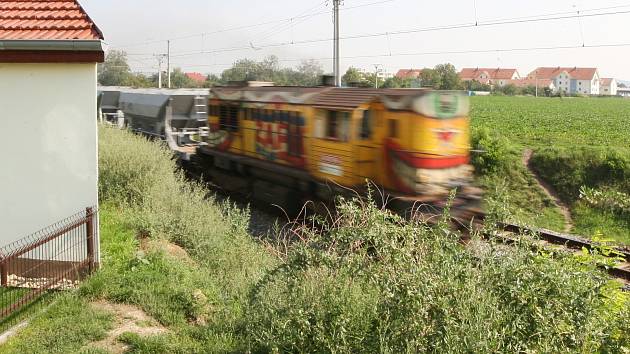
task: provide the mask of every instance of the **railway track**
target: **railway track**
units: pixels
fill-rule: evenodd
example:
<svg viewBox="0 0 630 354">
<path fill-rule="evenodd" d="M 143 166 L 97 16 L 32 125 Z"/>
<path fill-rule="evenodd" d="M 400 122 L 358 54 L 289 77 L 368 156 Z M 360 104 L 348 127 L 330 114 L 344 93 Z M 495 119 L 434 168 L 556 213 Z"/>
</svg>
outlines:
<svg viewBox="0 0 630 354">
<path fill-rule="evenodd" d="M 584 249 L 597 254 L 604 259 L 609 258 L 614 266 L 607 264 L 601 266 L 609 275 L 624 282 L 624 291 L 630 292 L 630 248 L 614 247 L 597 244 L 583 237 L 555 232 L 550 230 L 526 227 L 510 223 L 503 223 L 498 225 L 498 231 L 481 233 L 488 239 L 492 238 L 506 244 L 512 244 L 520 241 L 523 237 L 527 237 L 535 248 L 548 250 L 557 252 L 576 253 L 580 252 Z M 252 213 L 251 231 L 258 236 L 265 234 L 275 222 L 273 215 L 277 216 L 277 220 L 281 218 L 286 219 L 286 214 L 279 213 L 279 209 L 275 207 L 266 208 L 260 203 L 253 203 L 249 196 L 241 195 L 237 192 L 231 192 L 215 188 L 211 188 L 225 197 L 236 197 L 235 201 L 244 207 L 249 207 L 260 211 Z M 471 231 L 467 228 L 471 225 L 463 223 L 460 220 L 475 220 L 474 227 L 480 230 L 485 216 L 481 211 L 458 210 L 452 210 L 459 215 L 453 219 L 453 224 L 465 234 Z M 186 168 L 189 178 L 201 181 L 202 176 L 191 169 Z M 429 213 L 438 218 L 440 214 Z M 255 220 L 258 216 L 264 220 Z"/>
<path fill-rule="evenodd" d="M 562 251 L 570 253 L 578 253 L 585 249 L 596 255 L 610 260 L 610 264 L 603 264 L 599 266 L 609 274 L 625 283 L 624 291 L 630 291 L 630 249 L 627 247 L 617 247 L 606 245 L 598 244 L 585 238 L 556 232 L 544 229 L 540 229 L 525 227 L 509 223 L 503 223 L 499 226 L 502 231 L 492 234 L 486 234 L 486 236 L 493 237 L 498 237 L 502 242 L 509 243 L 518 242 L 520 237 L 530 237 L 533 242 L 534 247 L 555 251 Z"/>
</svg>

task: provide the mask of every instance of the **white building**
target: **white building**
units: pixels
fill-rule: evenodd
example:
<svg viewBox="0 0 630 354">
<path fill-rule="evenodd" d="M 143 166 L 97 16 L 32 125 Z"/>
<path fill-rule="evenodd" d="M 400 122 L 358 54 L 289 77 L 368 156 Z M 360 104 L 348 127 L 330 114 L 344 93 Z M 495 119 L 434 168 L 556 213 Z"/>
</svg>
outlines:
<svg viewBox="0 0 630 354">
<path fill-rule="evenodd" d="M 97 108 L 97 63 L 104 60 L 102 45 L 103 35 L 76 0 L 24 0 L 16 2 L 1 2 L 0 32 L 0 111 L 3 132 L 0 147 L 2 166 L 0 176 L 0 249 L 67 218 L 76 215 L 98 205 L 97 126 L 95 115 Z M 66 261 L 70 254 L 86 256 L 84 243 L 81 250 L 70 249 L 54 250 L 54 261 Z M 96 227 L 95 242 L 98 249 L 98 227 Z"/>
<path fill-rule="evenodd" d="M 560 92 L 567 94 L 600 95 L 600 77 L 597 68 L 581 68 L 575 67 L 571 68 L 561 67 L 539 67 L 528 75 L 528 79 L 532 80 L 543 79 L 553 80 L 555 88 L 555 93 Z"/>
<path fill-rule="evenodd" d="M 604 96 L 616 96 L 617 94 L 617 90 L 618 88 L 616 79 L 612 78 L 602 78 L 600 81 L 600 94 Z"/>
</svg>

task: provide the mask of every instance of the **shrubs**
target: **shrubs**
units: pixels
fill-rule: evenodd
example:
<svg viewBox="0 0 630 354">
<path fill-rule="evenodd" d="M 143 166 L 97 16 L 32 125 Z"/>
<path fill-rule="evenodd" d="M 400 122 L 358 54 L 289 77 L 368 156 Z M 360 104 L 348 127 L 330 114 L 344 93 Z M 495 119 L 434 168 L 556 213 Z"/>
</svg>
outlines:
<svg viewBox="0 0 630 354">
<path fill-rule="evenodd" d="M 510 168 L 511 163 L 517 160 L 515 151 L 510 145 L 507 139 L 499 135 L 491 133 L 489 129 L 482 128 L 473 132 L 472 141 L 473 150 L 475 150 L 472 156 L 472 162 L 476 170 L 477 174 L 482 175 L 492 174 L 500 171 L 504 171 Z"/>
<path fill-rule="evenodd" d="M 210 351 L 295 352 L 525 352 L 618 351 L 629 342 L 621 318 L 628 310 L 627 298 L 608 286 L 608 279 L 590 264 L 583 264 L 570 257 L 557 259 L 530 252 L 529 244 L 517 249 L 496 247 L 464 248 L 443 223 L 434 228 L 408 221 L 367 204 L 341 202 L 333 222 L 319 219 L 309 227 L 302 225 L 286 233 L 288 239 L 267 247 L 281 256 L 275 261 L 263 247 L 255 243 L 245 231 L 249 217 L 227 205 L 215 203 L 202 186 L 185 181 L 167 151 L 143 139 L 121 131 L 101 129 L 102 198 L 123 207 L 132 227 L 151 237 L 162 237 L 184 246 L 197 263 L 194 267 L 153 254 L 133 253 L 127 241 L 119 241 L 124 254 L 99 273 L 80 293 L 89 297 L 106 296 L 109 300 L 135 302 L 172 329 L 170 334 L 146 339 L 126 334 L 120 339 L 138 352 L 206 352 Z M 479 165 L 490 170 L 502 168 L 508 145 L 485 137 L 482 144 L 498 147 L 499 152 Z M 208 312 L 195 303 L 197 288 L 208 298 Z M 193 322 L 201 310 L 207 317 L 207 326 Z"/>
<path fill-rule="evenodd" d="M 564 200 L 573 203 L 577 201 L 580 195 L 580 188 L 584 186 L 595 188 L 607 186 L 615 188 L 622 192 L 630 193 L 630 153 L 625 154 L 617 150 L 590 148 L 584 147 L 580 148 L 548 148 L 537 150 L 532 159 L 532 165 L 541 176 L 553 186 Z"/>
<path fill-rule="evenodd" d="M 316 231 L 304 226 L 294 230 L 295 237 L 284 262 L 268 274 L 253 290 L 247 315 L 247 328 L 255 351 L 300 352 L 567 352 L 617 351 L 622 345 L 629 346 L 622 317 L 627 312 L 630 304 L 624 295 L 612 305 L 607 300 L 620 291 L 609 287 L 605 276 L 588 264 L 582 264 L 572 257 L 554 258 L 529 251 L 529 244 L 516 248 L 495 247 L 465 248 L 458 243 L 459 236 L 451 233 L 443 225 L 433 228 L 407 222 L 384 211 L 354 202 L 342 202 L 335 221 Z"/>
</svg>

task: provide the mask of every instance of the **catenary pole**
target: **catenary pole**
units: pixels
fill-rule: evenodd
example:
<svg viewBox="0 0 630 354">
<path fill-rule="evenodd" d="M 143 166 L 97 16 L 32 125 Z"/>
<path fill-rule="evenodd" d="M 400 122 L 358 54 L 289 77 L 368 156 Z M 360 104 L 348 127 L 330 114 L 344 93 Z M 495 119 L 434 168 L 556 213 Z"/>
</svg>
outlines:
<svg viewBox="0 0 630 354">
<path fill-rule="evenodd" d="M 168 40 L 167 43 L 167 83 L 169 90 L 171 87 L 171 65 L 170 61 L 171 57 L 170 52 L 170 40 Z"/>
<path fill-rule="evenodd" d="M 334 57 L 333 70 L 335 78 L 335 86 L 339 87 L 341 84 L 340 61 L 340 39 L 339 12 L 339 8 L 341 0 L 333 0 L 334 14 Z"/>
</svg>

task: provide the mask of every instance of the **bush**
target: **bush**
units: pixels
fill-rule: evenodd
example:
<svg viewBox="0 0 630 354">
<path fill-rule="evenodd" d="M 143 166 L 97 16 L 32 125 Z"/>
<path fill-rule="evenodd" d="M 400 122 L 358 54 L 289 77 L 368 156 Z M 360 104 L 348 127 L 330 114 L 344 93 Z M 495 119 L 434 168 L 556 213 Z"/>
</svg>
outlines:
<svg viewBox="0 0 630 354">
<path fill-rule="evenodd" d="M 630 345 L 624 317 L 630 307 L 628 298 L 591 264 L 584 264 L 569 256 L 556 259 L 530 251 L 531 244 L 511 249 L 489 247 L 475 251 L 459 245 L 459 235 L 451 233 L 443 226 L 431 229 L 421 224 L 408 223 L 398 217 L 370 206 L 351 202 L 341 202 L 336 220 L 316 230 L 303 226 L 296 229 L 285 262 L 268 273 L 252 292 L 247 313 L 247 330 L 254 351 L 275 352 L 363 352 L 367 353 L 430 352 L 594 352 L 619 351 Z"/>
<path fill-rule="evenodd" d="M 573 203 L 579 199 L 581 187 L 585 186 L 595 188 L 610 187 L 624 193 L 630 193 L 630 154 L 610 149 L 604 149 L 584 147 L 580 148 L 547 148 L 536 151 L 531 162 L 537 173 L 552 185 L 564 200 Z"/>
<path fill-rule="evenodd" d="M 518 158 L 514 149 L 506 138 L 491 133 L 489 129 L 482 128 L 473 132 L 472 141 L 473 150 L 477 151 L 473 153 L 472 162 L 478 175 L 492 174 L 509 169 L 513 162 Z"/>
</svg>

